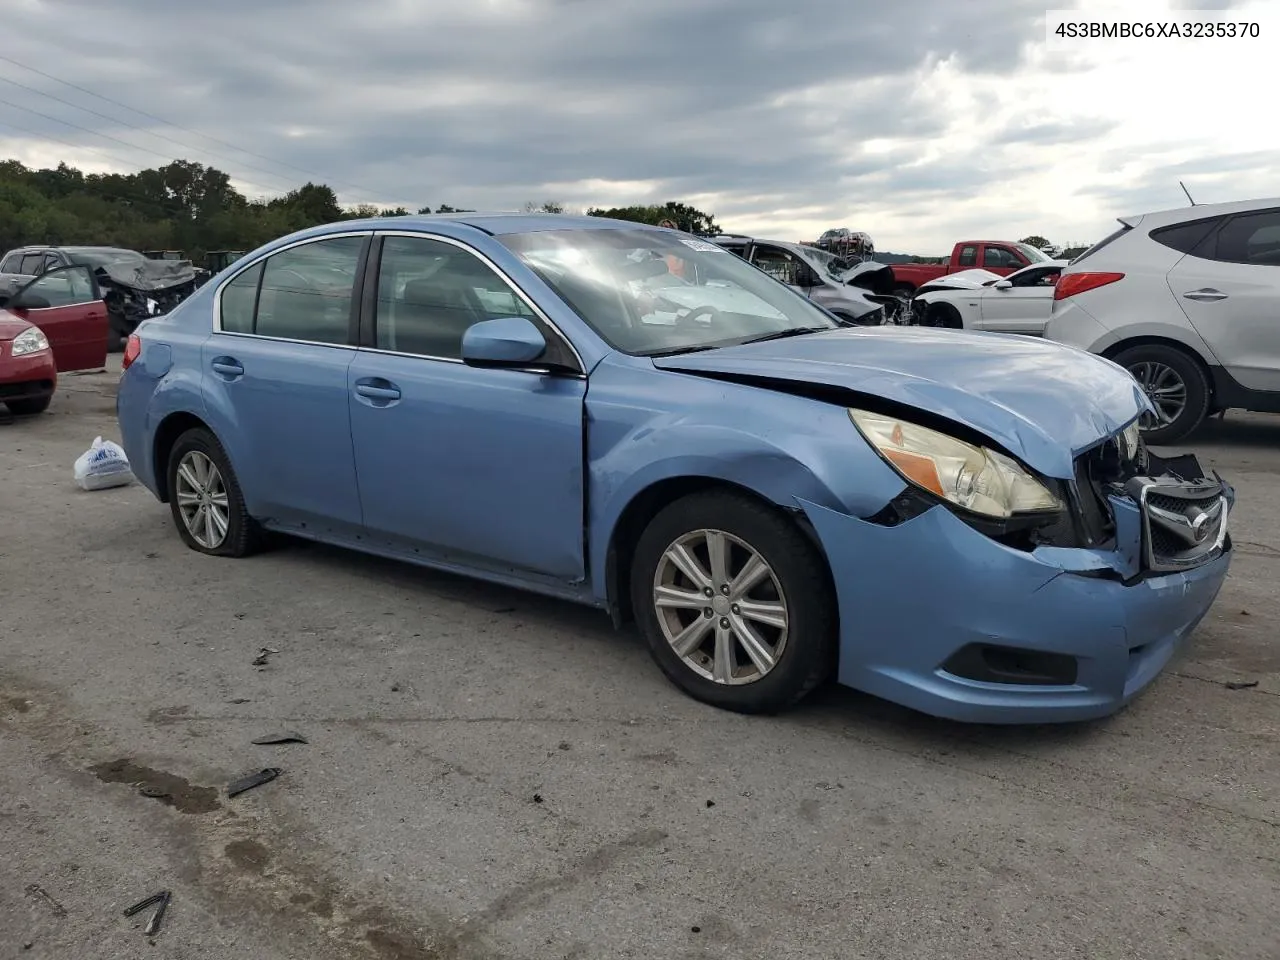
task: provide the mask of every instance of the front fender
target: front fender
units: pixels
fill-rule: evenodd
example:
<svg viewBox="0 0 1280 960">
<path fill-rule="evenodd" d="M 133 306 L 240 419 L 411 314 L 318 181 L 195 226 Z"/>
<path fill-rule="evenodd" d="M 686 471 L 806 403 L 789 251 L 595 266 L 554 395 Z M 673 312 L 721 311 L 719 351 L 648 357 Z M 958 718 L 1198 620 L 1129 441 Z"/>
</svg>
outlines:
<svg viewBox="0 0 1280 960">
<path fill-rule="evenodd" d="M 663 481 L 691 478 L 708 479 L 743 488 L 783 508 L 798 511 L 802 500 L 820 504 L 839 513 L 869 517 L 904 490 L 905 483 L 865 442 L 851 424 L 844 406 L 764 388 L 606 361 L 594 372 L 588 398 L 588 545 L 593 590 L 601 600 L 608 596 L 606 558 L 621 519 L 635 500 Z"/>
</svg>

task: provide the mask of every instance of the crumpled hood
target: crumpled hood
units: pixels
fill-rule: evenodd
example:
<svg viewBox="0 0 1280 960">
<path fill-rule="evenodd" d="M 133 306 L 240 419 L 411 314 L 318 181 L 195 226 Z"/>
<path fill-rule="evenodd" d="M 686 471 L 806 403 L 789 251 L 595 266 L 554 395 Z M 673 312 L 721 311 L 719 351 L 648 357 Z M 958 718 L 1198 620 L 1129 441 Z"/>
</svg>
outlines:
<svg viewBox="0 0 1280 960">
<path fill-rule="evenodd" d="M 11 341 L 27 329 L 34 325 L 6 311 L 0 310 L 0 341 Z"/>
<path fill-rule="evenodd" d="M 191 282 L 196 276 L 196 270 L 190 261 L 173 261 L 145 259 L 140 261 L 118 261 L 99 267 L 98 271 L 117 284 L 142 292 L 151 292 L 165 290 Z"/>
<path fill-rule="evenodd" d="M 1127 372 L 1111 362 L 1076 349 L 1036 338 L 911 327 L 852 328 L 653 359 L 659 369 L 790 381 L 840 387 L 914 407 L 963 424 L 989 437 L 1044 475 L 1065 479 L 1073 477 L 1073 458 L 1101 440 L 1118 432 L 1151 406 L 1142 390 Z"/>
</svg>

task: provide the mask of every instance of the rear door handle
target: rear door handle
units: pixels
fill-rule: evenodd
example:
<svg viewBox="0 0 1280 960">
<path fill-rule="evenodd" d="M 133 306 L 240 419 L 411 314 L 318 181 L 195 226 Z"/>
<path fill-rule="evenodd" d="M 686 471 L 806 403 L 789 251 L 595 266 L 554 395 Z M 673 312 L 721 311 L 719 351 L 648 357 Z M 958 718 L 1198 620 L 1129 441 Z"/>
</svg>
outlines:
<svg viewBox="0 0 1280 960">
<path fill-rule="evenodd" d="M 1202 289 L 1190 291 L 1183 294 L 1184 298 L 1195 301 L 1206 302 L 1220 301 L 1229 298 L 1227 294 L 1213 288 L 1202 288 Z"/>
<path fill-rule="evenodd" d="M 355 391 L 358 396 L 366 399 L 385 403 L 400 400 L 401 392 L 397 385 L 382 378 L 374 377 L 372 378 L 364 378 L 356 382 Z"/>
<path fill-rule="evenodd" d="M 237 359 L 227 356 L 217 356 L 211 362 L 211 367 L 214 372 L 224 379 L 229 380 L 239 379 L 244 373 L 244 367 Z"/>
</svg>

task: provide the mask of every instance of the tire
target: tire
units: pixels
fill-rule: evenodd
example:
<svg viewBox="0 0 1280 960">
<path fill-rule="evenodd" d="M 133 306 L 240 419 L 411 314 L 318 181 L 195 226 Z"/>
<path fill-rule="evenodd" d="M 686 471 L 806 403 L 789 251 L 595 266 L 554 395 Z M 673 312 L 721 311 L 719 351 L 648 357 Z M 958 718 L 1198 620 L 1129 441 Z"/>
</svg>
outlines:
<svg viewBox="0 0 1280 960">
<path fill-rule="evenodd" d="M 690 495 L 667 506 L 651 521 L 639 539 L 634 556 L 630 587 L 635 618 L 659 667 L 674 684 L 696 700 L 739 713 L 776 713 L 795 705 L 832 674 L 836 659 L 837 614 L 830 574 L 823 556 L 797 525 L 774 509 L 737 493 L 715 491 Z M 742 572 L 751 552 L 765 563 L 767 572 L 738 596 L 722 594 L 707 575 L 712 572 L 705 549 L 708 534 L 724 536 L 728 549 L 728 580 Z M 667 553 L 686 538 L 686 551 L 698 561 L 699 587 Z M 699 627 L 687 658 L 676 650 L 670 637 L 691 636 L 684 627 Z M 784 614 L 785 630 L 741 612 L 751 602 L 760 616 Z M 659 586 L 679 603 L 659 613 L 656 596 Z M 719 669 L 715 653 L 722 640 L 731 657 L 720 660 L 727 668 Z M 758 656 L 749 654 L 742 637 L 751 636 Z M 698 609 L 691 606 L 694 599 L 709 606 Z M 718 594 L 706 599 L 705 589 L 715 589 Z"/>
<path fill-rule="evenodd" d="M 172 517 L 180 535 L 189 548 L 211 556 L 244 557 L 256 552 L 262 541 L 262 528 L 248 515 L 240 487 L 228 457 L 216 437 L 205 428 L 193 428 L 181 434 L 171 450 L 167 466 L 169 501 Z M 225 531 L 215 520 L 212 527 L 200 524 L 188 525 L 185 512 L 190 506 L 187 500 L 193 486 L 186 476 L 180 476 L 180 467 L 186 466 L 197 482 L 208 480 L 200 465 L 206 461 L 217 471 L 218 483 L 205 483 L 205 489 L 220 489 L 223 509 L 220 513 L 225 519 Z M 219 498 L 215 491 L 205 502 L 205 507 L 217 507 Z M 210 530 L 223 533 L 220 540 L 208 534 Z M 202 531 L 199 539 L 193 531 L 192 526 Z"/>
<path fill-rule="evenodd" d="M 1185 438 L 1200 426 L 1209 413 L 1211 396 L 1208 379 L 1201 365 L 1183 350 L 1163 344 L 1144 344 L 1121 350 L 1112 359 L 1131 373 L 1155 401 L 1158 397 L 1150 392 L 1164 384 L 1181 383 L 1183 403 L 1176 416 L 1169 411 L 1167 403 L 1176 393 L 1163 393 L 1169 422 L 1155 423 L 1145 416 L 1140 427 L 1145 442 L 1156 445 L 1175 443 Z"/>
<path fill-rule="evenodd" d="M 46 411 L 50 405 L 53 396 L 10 400 L 5 403 L 14 416 L 32 416 L 40 414 Z"/>
<path fill-rule="evenodd" d="M 953 305 L 944 302 L 930 305 L 926 313 L 926 325 L 940 328 L 962 330 L 964 326 L 961 316 L 958 311 Z"/>
</svg>

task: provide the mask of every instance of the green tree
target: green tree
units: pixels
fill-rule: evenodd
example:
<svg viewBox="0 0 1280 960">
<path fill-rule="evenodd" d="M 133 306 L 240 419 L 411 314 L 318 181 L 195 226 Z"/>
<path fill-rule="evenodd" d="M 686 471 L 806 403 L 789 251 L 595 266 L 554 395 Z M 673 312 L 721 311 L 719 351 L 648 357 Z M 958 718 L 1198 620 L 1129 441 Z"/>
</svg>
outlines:
<svg viewBox="0 0 1280 960">
<path fill-rule="evenodd" d="M 1044 247 L 1049 246 L 1049 242 L 1045 238 L 1038 235 L 1031 235 L 1020 240 L 1019 242 L 1039 249 Z"/>
<path fill-rule="evenodd" d="M 638 205 L 610 208 L 588 208 L 587 216 L 597 216 L 655 225 L 667 220 L 674 222 L 678 229 L 691 233 L 703 235 L 719 235 L 724 231 L 715 223 L 714 216 L 681 202 L 669 201 L 661 205 Z"/>
</svg>

